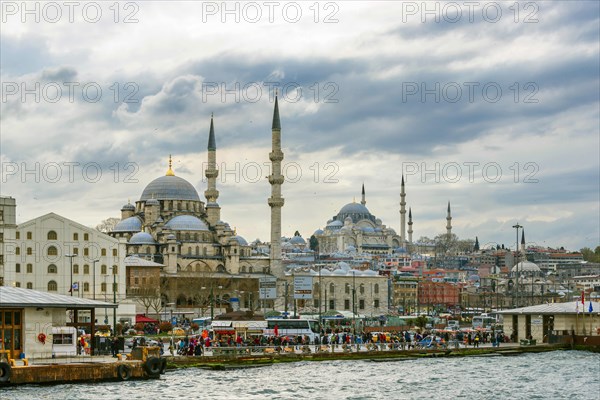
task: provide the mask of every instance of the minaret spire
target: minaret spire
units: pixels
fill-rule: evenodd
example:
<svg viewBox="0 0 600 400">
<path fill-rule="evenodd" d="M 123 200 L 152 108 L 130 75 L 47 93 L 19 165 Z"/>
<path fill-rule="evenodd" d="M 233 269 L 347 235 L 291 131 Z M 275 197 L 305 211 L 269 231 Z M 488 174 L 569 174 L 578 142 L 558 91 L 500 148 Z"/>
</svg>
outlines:
<svg viewBox="0 0 600 400">
<path fill-rule="evenodd" d="M 362 205 L 366 205 L 365 191 L 364 182 L 362 185 L 362 198 L 361 203 Z"/>
<path fill-rule="evenodd" d="M 447 218 L 446 216 L 447 224 L 446 226 L 447 232 L 446 232 L 449 236 L 452 232 L 451 233 L 452 228 L 451 221 L 452 220 L 451 213 L 450 202 L 448 202 L 447 211 Z"/>
<path fill-rule="evenodd" d="M 281 209 L 284 204 L 284 200 L 281 194 L 281 186 L 284 182 L 284 177 L 281 172 L 281 163 L 284 157 L 281 147 L 281 127 L 279 115 L 278 100 L 278 93 L 276 92 L 272 128 L 272 150 L 269 155 L 270 160 L 272 164 L 271 173 L 268 178 L 271 186 L 271 196 L 268 200 L 268 203 L 271 208 L 271 238 L 270 259 L 271 273 L 277 277 L 283 277 L 283 269 L 281 259 Z"/>
<path fill-rule="evenodd" d="M 211 112 L 211 117 L 208 144 L 208 163 L 205 171 L 205 175 L 208 181 L 207 188 L 204 194 L 207 200 L 206 209 L 208 223 L 214 226 L 220 219 L 220 208 L 217 202 L 219 196 L 219 192 L 216 188 L 216 180 L 218 176 L 218 171 L 216 167 L 216 143 L 214 129 L 213 115 Z"/>
<path fill-rule="evenodd" d="M 172 157 L 173 156 L 169 155 L 169 167 L 166 173 L 166 176 L 173 176 L 175 175 L 172 169 Z"/>
<path fill-rule="evenodd" d="M 405 198 L 406 194 L 405 193 L 405 189 L 404 176 L 402 175 L 401 187 L 400 198 L 401 196 L 400 207 L 400 235 L 401 245 L 404 246 L 406 242 L 406 237 L 405 233 L 406 229 L 406 208 L 405 210 L 406 203 Z"/>
<path fill-rule="evenodd" d="M 409 217 L 408 224 L 408 241 L 411 245 L 412 243 L 412 236 L 413 232 L 412 225 L 413 225 L 411 208 L 409 208 L 408 219 Z"/>
<path fill-rule="evenodd" d="M 521 251 L 524 255 L 525 253 L 525 247 L 526 245 L 524 233 L 524 229 L 522 229 L 521 247 Z"/>
</svg>

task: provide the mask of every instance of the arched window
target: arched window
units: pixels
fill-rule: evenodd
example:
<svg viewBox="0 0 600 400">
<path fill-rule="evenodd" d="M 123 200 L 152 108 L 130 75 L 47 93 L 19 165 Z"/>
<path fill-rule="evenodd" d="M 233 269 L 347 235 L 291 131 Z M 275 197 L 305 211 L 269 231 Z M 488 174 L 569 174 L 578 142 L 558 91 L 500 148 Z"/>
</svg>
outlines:
<svg viewBox="0 0 600 400">
<path fill-rule="evenodd" d="M 117 265 L 113 265 L 112 269 L 113 273 L 113 275 L 117 275 L 118 273 L 118 267 Z"/>
<path fill-rule="evenodd" d="M 26 267 L 27 271 L 27 273 L 33 273 L 33 265 L 30 263 L 28 263 Z"/>
<path fill-rule="evenodd" d="M 364 284 L 360 284 L 359 291 L 361 295 L 364 294 L 365 290 Z"/>
<path fill-rule="evenodd" d="M 84 241 L 88 241 L 89 239 L 89 235 L 88 233 L 84 233 Z"/>
<path fill-rule="evenodd" d="M 192 255 L 192 251 L 191 247 L 188 247 L 187 255 Z"/>
<path fill-rule="evenodd" d="M 101 256 L 106 256 L 107 253 L 105 248 L 102 248 L 101 251 Z"/>
<path fill-rule="evenodd" d="M 33 289 L 33 285 L 32 282 L 27 282 L 27 289 Z"/>
<path fill-rule="evenodd" d="M 329 291 L 331 295 L 333 295 L 335 291 L 335 287 L 334 283 L 331 283 L 329 287 Z"/>
<path fill-rule="evenodd" d="M 118 256 L 118 252 L 117 249 L 113 249 L 113 250 L 112 252 L 114 257 L 117 257 Z"/>
<path fill-rule="evenodd" d="M 32 249 L 33 248 L 29 247 L 27 249 L 27 255 L 32 255 Z"/>
<path fill-rule="evenodd" d="M 15 249 L 15 253 L 16 255 L 20 255 L 20 247 L 16 247 Z"/>
<path fill-rule="evenodd" d="M 219 267 L 218 265 L 216 271 L 222 273 L 226 273 L 226 270 L 224 266 L 223 265 L 219 265 Z"/>
<path fill-rule="evenodd" d="M 83 288 L 84 292 L 89 292 L 89 284 L 88 282 L 84 282 Z"/>
<path fill-rule="evenodd" d="M 73 273 L 75 274 L 79 274 L 79 266 L 78 264 L 74 264 L 73 267 Z"/>
<path fill-rule="evenodd" d="M 50 240 L 57 240 L 57 233 L 54 231 L 49 231 L 47 235 L 47 239 Z"/>
<path fill-rule="evenodd" d="M 195 249 L 195 255 L 198 256 L 200 255 L 200 251 L 199 246 L 196 246 Z"/>
<path fill-rule="evenodd" d="M 151 251 L 150 246 L 147 246 L 146 249 L 146 254 L 151 254 Z"/>
<path fill-rule="evenodd" d="M 73 239 L 74 241 L 78 241 L 78 233 L 74 233 L 73 235 Z"/>
<path fill-rule="evenodd" d="M 101 265 L 101 274 L 106 275 L 107 273 L 107 266 L 105 265 Z"/>
<path fill-rule="evenodd" d="M 246 273 L 246 266 L 242 266 L 240 270 L 241 273 Z"/>
<path fill-rule="evenodd" d="M 379 293 L 379 284 L 375 284 L 374 287 L 374 293 L 377 294 Z"/>
<path fill-rule="evenodd" d="M 351 284 L 347 283 L 345 285 L 345 293 L 348 294 L 350 293 L 350 285 Z"/>
<path fill-rule="evenodd" d="M 52 264 L 51 264 L 48 266 L 47 273 L 51 274 L 49 273 L 55 274 L 57 273 L 57 269 L 56 265 Z"/>
<path fill-rule="evenodd" d="M 85 264 L 83 267 L 83 273 L 85 274 L 89 274 L 89 265 Z"/>
<path fill-rule="evenodd" d="M 106 292 L 107 284 L 104 282 L 102 282 L 101 285 L 101 292 Z"/>
<path fill-rule="evenodd" d="M 47 286 L 47 290 L 50 292 L 51 291 L 57 291 L 57 283 L 54 281 L 49 281 Z"/>
</svg>

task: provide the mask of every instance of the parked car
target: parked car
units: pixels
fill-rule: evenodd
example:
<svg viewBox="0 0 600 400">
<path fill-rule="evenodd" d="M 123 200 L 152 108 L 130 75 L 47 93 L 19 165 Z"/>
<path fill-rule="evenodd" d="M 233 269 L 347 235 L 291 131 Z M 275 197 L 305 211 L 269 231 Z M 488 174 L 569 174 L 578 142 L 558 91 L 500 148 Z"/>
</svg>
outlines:
<svg viewBox="0 0 600 400">
<path fill-rule="evenodd" d="M 154 339 L 150 339 L 142 336 L 133 336 L 135 337 L 126 338 L 125 341 L 125 346 L 129 348 L 133 348 L 133 343 L 134 339 L 137 339 L 137 345 L 140 346 L 144 345 L 147 346 L 161 346 L 163 342 L 160 342 Z"/>
</svg>

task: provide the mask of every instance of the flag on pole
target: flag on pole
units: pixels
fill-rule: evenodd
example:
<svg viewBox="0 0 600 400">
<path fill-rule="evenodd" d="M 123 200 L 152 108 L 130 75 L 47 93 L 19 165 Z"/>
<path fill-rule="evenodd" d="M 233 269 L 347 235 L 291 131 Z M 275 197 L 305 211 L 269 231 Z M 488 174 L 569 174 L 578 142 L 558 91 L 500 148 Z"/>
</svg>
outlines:
<svg viewBox="0 0 600 400">
<path fill-rule="evenodd" d="M 585 305 L 585 293 L 582 289 L 581 297 L 581 301 L 582 305 Z"/>
<path fill-rule="evenodd" d="M 590 300 L 589 304 L 589 308 L 588 309 L 589 313 L 592 313 L 593 311 L 592 301 Z"/>
<path fill-rule="evenodd" d="M 78 291 L 78 282 L 74 282 L 76 283 L 73 283 L 72 288 L 73 291 Z"/>
<path fill-rule="evenodd" d="M 579 314 L 579 303 L 577 300 L 576 305 L 576 313 Z"/>
</svg>

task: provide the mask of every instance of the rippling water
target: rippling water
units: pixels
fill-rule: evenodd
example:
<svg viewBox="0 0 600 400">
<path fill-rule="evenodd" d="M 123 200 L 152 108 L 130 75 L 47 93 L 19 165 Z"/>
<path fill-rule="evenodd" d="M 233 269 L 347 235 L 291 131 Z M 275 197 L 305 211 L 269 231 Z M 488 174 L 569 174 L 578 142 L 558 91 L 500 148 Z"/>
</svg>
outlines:
<svg viewBox="0 0 600 400">
<path fill-rule="evenodd" d="M 156 400 L 181 398 L 192 399 L 205 398 L 228 399 L 383 399 L 461 398 L 468 399 L 600 399 L 600 355 L 588 352 L 570 351 L 553 352 L 505 357 L 440 358 L 383 362 L 359 361 L 335 361 L 280 364 L 258 368 L 223 371 L 188 369 L 168 372 L 159 380 L 44 386 L 28 386 L 0 389 L 0 399 L 144 399 L 151 398 Z"/>
</svg>

